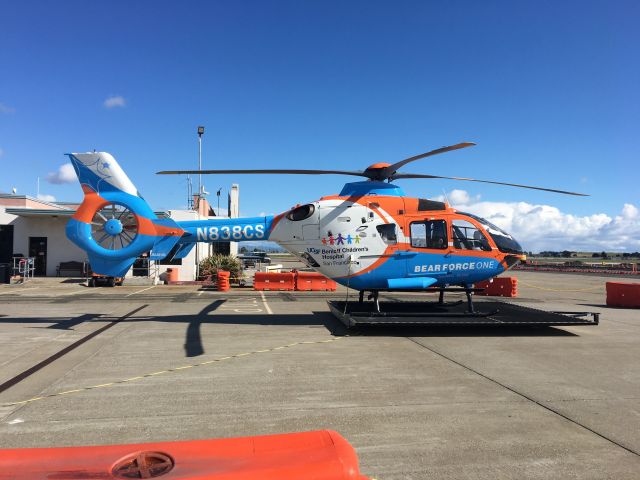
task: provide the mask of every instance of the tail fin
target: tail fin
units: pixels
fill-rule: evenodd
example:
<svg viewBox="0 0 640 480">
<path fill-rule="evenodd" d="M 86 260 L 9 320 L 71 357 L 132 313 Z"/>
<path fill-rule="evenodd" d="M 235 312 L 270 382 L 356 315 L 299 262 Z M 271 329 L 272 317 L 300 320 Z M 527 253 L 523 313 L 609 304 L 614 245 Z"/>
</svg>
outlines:
<svg viewBox="0 0 640 480">
<path fill-rule="evenodd" d="M 66 227 L 67 238 L 86 251 L 94 273 L 117 277 L 124 276 L 138 256 L 147 251 L 153 251 L 153 258 L 163 258 L 177 242 L 184 232 L 173 220 L 158 218 L 111 154 L 104 152 L 68 154 L 82 187 L 84 194 L 84 200 Z"/>
</svg>

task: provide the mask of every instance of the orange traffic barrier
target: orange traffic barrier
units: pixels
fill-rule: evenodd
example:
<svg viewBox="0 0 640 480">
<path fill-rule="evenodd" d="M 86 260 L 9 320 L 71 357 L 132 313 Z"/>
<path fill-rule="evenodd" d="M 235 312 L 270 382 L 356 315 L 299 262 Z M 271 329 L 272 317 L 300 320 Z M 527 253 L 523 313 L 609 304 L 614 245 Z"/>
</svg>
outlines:
<svg viewBox="0 0 640 480">
<path fill-rule="evenodd" d="M 167 480 L 256 480 L 302 480 L 306 479 L 327 480 L 368 480 L 360 474 L 356 453 L 349 443 L 336 432 L 323 430 L 310 432 L 239 438 L 102 446 L 49 448 L 0 449 L 0 478 L 10 478 L 15 480 L 64 479 L 115 479 L 160 477 Z"/>
<path fill-rule="evenodd" d="M 257 272 L 254 277 L 254 290 L 295 290 L 295 273 L 273 273 Z"/>
<path fill-rule="evenodd" d="M 606 283 L 606 302 L 607 306 L 611 306 L 633 308 L 640 308 L 640 283 L 607 282 Z"/>
<path fill-rule="evenodd" d="M 479 282 L 474 285 L 475 288 L 484 289 L 483 293 L 478 291 L 477 295 L 511 297 L 516 297 L 518 293 L 517 290 L 517 277 L 496 277 L 491 280 Z"/>
<path fill-rule="evenodd" d="M 313 272 L 296 272 L 295 283 L 295 290 L 300 291 L 335 291 L 337 287 L 336 282 L 319 273 Z"/>
<path fill-rule="evenodd" d="M 171 283 L 172 282 L 177 282 L 179 279 L 179 270 L 176 268 L 167 268 L 166 273 L 166 278 L 167 282 Z"/>
<path fill-rule="evenodd" d="M 230 272 L 226 271 L 219 270 L 217 273 L 217 290 L 220 291 L 226 291 L 230 290 Z"/>
</svg>

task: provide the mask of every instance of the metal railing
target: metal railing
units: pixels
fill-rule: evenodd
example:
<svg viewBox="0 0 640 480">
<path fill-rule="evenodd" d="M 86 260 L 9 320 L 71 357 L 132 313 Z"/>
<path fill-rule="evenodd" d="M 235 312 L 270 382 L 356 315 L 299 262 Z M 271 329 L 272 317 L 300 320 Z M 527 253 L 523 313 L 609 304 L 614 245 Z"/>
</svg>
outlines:
<svg viewBox="0 0 640 480">
<path fill-rule="evenodd" d="M 23 283 L 30 279 L 34 279 L 35 267 L 35 257 L 13 257 L 13 270 L 12 275 L 21 277 L 21 282 Z"/>
</svg>

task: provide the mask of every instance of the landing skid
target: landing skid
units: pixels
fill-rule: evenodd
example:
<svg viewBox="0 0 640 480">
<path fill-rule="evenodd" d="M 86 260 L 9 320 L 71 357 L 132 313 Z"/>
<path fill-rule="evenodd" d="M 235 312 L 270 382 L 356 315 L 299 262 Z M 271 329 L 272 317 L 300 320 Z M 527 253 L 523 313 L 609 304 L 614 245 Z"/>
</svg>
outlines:
<svg viewBox="0 0 640 480">
<path fill-rule="evenodd" d="M 442 304 L 431 302 L 378 302 L 379 308 L 378 312 L 375 302 L 341 301 L 328 301 L 332 314 L 348 327 L 359 325 L 408 325 L 419 324 L 424 325 L 471 326 L 546 326 L 599 325 L 599 313 L 589 312 L 550 312 L 508 303 L 495 301 L 476 301 L 474 312 L 468 312 L 466 302 L 458 302 L 451 304 Z"/>
</svg>

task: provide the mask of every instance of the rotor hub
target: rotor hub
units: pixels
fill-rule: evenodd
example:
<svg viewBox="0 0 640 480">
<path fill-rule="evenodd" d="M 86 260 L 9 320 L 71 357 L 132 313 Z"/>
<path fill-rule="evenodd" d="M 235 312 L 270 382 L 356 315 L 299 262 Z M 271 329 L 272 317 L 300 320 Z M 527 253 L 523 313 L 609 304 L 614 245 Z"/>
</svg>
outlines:
<svg viewBox="0 0 640 480">
<path fill-rule="evenodd" d="M 116 236 L 123 232 L 123 226 L 120 220 L 115 218 L 112 218 L 107 221 L 104 226 L 105 232 L 112 236 Z"/>
<path fill-rule="evenodd" d="M 379 162 L 371 165 L 366 168 L 364 172 L 365 176 L 370 180 L 377 181 L 382 181 L 386 179 L 384 172 L 387 167 L 391 166 L 391 164 L 383 162 Z"/>
<path fill-rule="evenodd" d="M 389 163 L 381 162 L 377 162 L 379 163 L 375 163 L 367 167 L 367 171 L 373 170 L 377 170 L 385 168 L 391 166 L 391 164 Z"/>
<path fill-rule="evenodd" d="M 112 203 L 107 205 L 95 212 L 91 224 L 91 235 L 94 241 L 101 247 L 110 250 L 119 250 L 127 247 L 136 239 L 138 232 L 138 227 L 137 216 L 127 206 Z"/>
</svg>

